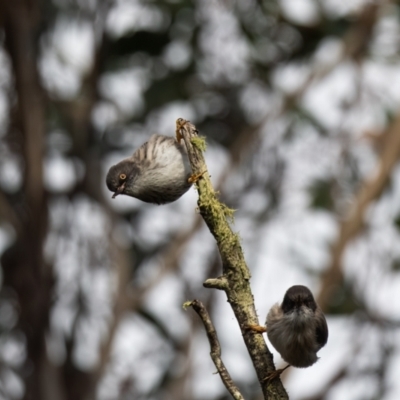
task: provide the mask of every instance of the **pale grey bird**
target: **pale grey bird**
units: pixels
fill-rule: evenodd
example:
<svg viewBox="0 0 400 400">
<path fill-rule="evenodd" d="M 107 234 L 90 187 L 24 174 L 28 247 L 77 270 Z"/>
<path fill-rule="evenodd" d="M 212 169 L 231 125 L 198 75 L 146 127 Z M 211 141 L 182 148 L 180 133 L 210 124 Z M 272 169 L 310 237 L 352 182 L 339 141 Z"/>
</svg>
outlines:
<svg viewBox="0 0 400 400">
<path fill-rule="evenodd" d="M 283 369 L 277 371 L 267 378 L 272 379 L 280 375 L 280 373 L 291 365 L 300 368 L 305 368 L 311 366 L 318 360 L 317 353 L 327 342 L 328 336 L 328 328 L 325 317 L 322 311 L 316 303 L 311 292 L 307 287 L 300 285 L 289 287 L 281 305 L 277 303 L 271 308 L 267 316 L 266 323 L 266 328 L 258 326 L 250 326 L 250 329 L 260 333 L 267 331 L 269 340 L 285 361 L 290 364 Z"/>
<path fill-rule="evenodd" d="M 183 195 L 191 186 L 196 179 L 191 177 L 191 169 L 185 146 L 179 143 L 177 138 L 154 134 L 150 139 L 134 152 L 132 156 L 111 167 L 107 174 L 106 181 L 107 186 L 110 191 L 114 192 L 113 198 L 121 194 L 137 198 L 145 202 L 159 204 L 163 204 L 175 201 Z"/>
</svg>

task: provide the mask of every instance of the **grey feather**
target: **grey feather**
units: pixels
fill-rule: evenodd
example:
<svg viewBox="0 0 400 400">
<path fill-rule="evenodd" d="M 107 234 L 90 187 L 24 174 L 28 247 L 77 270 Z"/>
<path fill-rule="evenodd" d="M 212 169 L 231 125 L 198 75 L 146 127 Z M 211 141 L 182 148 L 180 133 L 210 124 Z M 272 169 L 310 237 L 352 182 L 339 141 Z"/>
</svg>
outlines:
<svg viewBox="0 0 400 400">
<path fill-rule="evenodd" d="M 296 367 L 303 368 L 311 366 L 318 360 L 317 353 L 326 343 L 328 338 L 328 328 L 325 317 L 321 310 L 316 303 L 311 293 L 307 287 L 298 285 L 290 288 L 286 293 L 282 305 L 276 304 L 271 308 L 268 314 L 266 323 L 268 337 L 275 349 L 281 354 L 282 358 L 290 364 Z"/>
<path fill-rule="evenodd" d="M 168 203 L 176 200 L 184 194 L 191 186 L 188 180 L 191 174 L 191 170 L 185 147 L 177 142 L 175 138 L 156 134 L 150 137 L 149 141 L 145 143 L 128 158 L 111 167 L 107 175 L 106 182 L 109 190 L 114 192 L 114 196 L 118 194 L 122 194 L 137 198 L 145 202 L 160 204 Z M 126 180 L 120 180 L 121 173 L 126 176 Z"/>
</svg>

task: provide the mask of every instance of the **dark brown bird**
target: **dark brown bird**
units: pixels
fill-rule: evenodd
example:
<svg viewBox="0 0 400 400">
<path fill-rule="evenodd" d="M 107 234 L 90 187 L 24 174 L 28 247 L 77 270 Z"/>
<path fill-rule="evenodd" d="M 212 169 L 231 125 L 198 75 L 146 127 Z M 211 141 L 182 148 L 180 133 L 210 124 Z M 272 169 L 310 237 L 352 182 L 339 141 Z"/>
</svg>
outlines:
<svg viewBox="0 0 400 400">
<path fill-rule="evenodd" d="M 280 353 L 283 359 L 293 366 L 301 368 L 305 368 L 311 366 L 318 360 L 317 353 L 327 342 L 328 336 L 328 329 L 325 317 L 322 311 L 317 305 L 311 292 L 306 286 L 296 285 L 288 289 L 281 305 L 275 304 L 268 313 L 266 322 L 268 338 L 277 351 Z"/>
<path fill-rule="evenodd" d="M 267 316 L 266 323 L 267 329 L 256 325 L 249 328 L 259 333 L 267 331 L 268 338 L 272 344 L 282 357 L 289 365 L 283 369 L 275 371 L 267 379 L 272 379 L 280 375 L 280 373 L 291 365 L 300 368 L 305 368 L 311 366 L 318 360 L 317 353 L 327 342 L 328 336 L 328 328 L 325 317 L 322 311 L 316 303 L 311 292 L 306 286 L 298 285 L 288 288 L 281 305 L 277 303 L 271 308 Z"/>
<path fill-rule="evenodd" d="M 106 181 L 107 186 L 110 191 L 114 192 L 113 198 L 121 194 L 137 198 L 145 202 L 159 204 L 163 204 L 175 201 L 183 195 L 192 186 L 191 170 L 185 146 L 180 144 L 176 138 L 155 134 L 150 137 L 149 141 L 145 143 L 128 158 L 111 167 L 107 174 Z"/>
</svg>

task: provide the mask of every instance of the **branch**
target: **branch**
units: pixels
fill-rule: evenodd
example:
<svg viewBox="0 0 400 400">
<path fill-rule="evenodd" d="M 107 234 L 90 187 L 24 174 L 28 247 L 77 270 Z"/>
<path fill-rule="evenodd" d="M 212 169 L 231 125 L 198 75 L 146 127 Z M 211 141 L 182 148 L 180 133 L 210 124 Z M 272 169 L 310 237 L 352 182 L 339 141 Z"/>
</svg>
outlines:
<svg viewBox="0 0 400 400">
<path fill-rule="evenodd" d="M 210 353 L 212 359 L 220 375 L 222 381 L 229 392 L 235 400 L 244 400 L 244 398 L 234 383 L 221 358 L 221 348 L 215 328 L 204 305 L 198 300 L 194 300 L 184 306 L 186 307 L 190 305 L 199 316 L 202 321 L 205 328 L 210 345 L 211 352 Z"/>
<path fill-rule="evenodd" d="M 198 137 L 196 128 L 190 122 L 179 118 L 177 122 L 177 136 L 183 136 L 194 176 L 201 176 L 196 184 L 199 196 L 198 203 L 199 210 L 210 231 L 216 240 L 223 267 L 223 277 L 206 281 L 205 287 L 215 287 L 225 292 L 238 322 L 247 348 L 254 366 L 265 399 L 273 400 L 278 399 L 289 399 L 280 379 L 276 379 L 269 382 L 264 379 L 267 375 L 275 370 L 272 355 L 268 348 L 262 335 L 252 332 L 248 329 L 248 325 L 258 325 L 259 323 L 254 304 L 253 296 L 249 282 L 250 278 L 250 273 L 243 256 L 239 236 L 233 232 L 226 218 L 233 219 L 233 211 L 223 204 L 219 202 L 210 180 L 202 152 L 205 146 L 204 139 Z"/>
<path fill-rule="evenodd" d="M 362 185 L 357 195 L 347 218 L 341 222 L 339 236 L 336 242 L 332 247 L 332 256 L 330 264 L 323 276 L 321 288 L 317 301 L 322 309 L 326 310 L 328 306 L 343 278 L 342 269 L 342 257 L 348 243 L 361 231 L 364 226 L 365 216 L 369 206 L 375 199 L 379 198 L 386 186 L 390 178 L 392 172 L 400 157 L 400 111 L 392 124 L 387 130 L 383 148 L 380 155 L 380 159 L 376 171 L 372 174 L 372 178 L 366 180 Z"/>
<path fill-rule="evenodd" d="M 319 82 L 336 68 L 342 62 L 348 60 L 358 61 L 370 42 L 372 35 L 374 31 L 374 27 L 379 16 L 381 8 L 389 1 L 384 0 L 379 2 L 372 2 L 363 8 L 359 16 L 344 35 L 342 39 L 343 48 L 339 57 L 336 58 L 330 62 L 321 64 L 320 62 L 316 62 L 310 75 L 300 87 L 293 93 L 285 98 L 281 111 L 281 115 L 296 103 L 310 87 L 314 83 Z"/>
</svg>

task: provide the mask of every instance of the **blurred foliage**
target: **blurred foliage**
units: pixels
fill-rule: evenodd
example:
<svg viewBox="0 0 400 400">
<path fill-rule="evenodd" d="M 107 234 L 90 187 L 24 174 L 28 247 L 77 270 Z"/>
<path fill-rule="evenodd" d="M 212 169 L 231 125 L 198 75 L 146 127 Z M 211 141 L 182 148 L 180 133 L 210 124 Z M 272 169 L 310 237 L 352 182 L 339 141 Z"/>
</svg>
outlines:
<svg viewBox="0 0 400 400">
<path fill-rule="evenodd" d="M 329 180 L 327 181 L 320 180 L 312 184 L 314 185 L 310 188 L 311 200 L 311 207 L 325 209 L 329 211 L 333 211 L 334 207 L 334 200 L 332 195 L 332 191 L 335 184 L 336 183 Z"/>
<path fill-rule="evenodd" d="M 380 286 L 394 284 L 391 273 L 399 271 L 397 247 L 400 224 L 399 173 L 390 171 L 381 196 L 378 190 L 366 217 L 368 229 L 356 229 L 342 247 L 334 245 L 355 198 L 374 175 L 389 127 L 396 121 L 400 103 L 397 89 L 399 65 L 399 6 L 397 2 L 281 0 L 267 1 L 204 0 L 199 1 L 81 0 L 0 0 L 0 253 L 1 257 L 0 330 L 1 351 L 0 400 L 21 398 L 29 400 L 187 399 L 227 399 L 223 386 L 213 374 L 202 328 L 194 317 L 181 311 L 182 302 L 200 296 L 217 322 L 223 348 L 246 399 L 258 399 L 259 390 L 247 356 L 238 344 L 232 345 L 233 329 L 223 299 L 201 286 L 204 278 L 219 275 L 219 260 L 213 242 L 195 212 L 195 196 L 188 194 L 177 203 L 158 208 L 130 199 L 111 200 L 103 181 L 109 165 L 129 155 L 154 132 L 173 135 L 176 117 L 189 118 L 207 139 L 207 152 L 214 181 L 228 207 L 236 209 L 236 224 L 256 277 L 268 271 L 268 284 L 283 293 L 294 277 L 327 293 L 332 290 L 321 281 L 335 259 L 334 248 L 340 248 L 343 261 L 326 311 L 347 319 L 361 310 L 369 317 L 372 297 L 395 292 Z M 258 277 L 254 283 L 256 300 L 269 306 L 277 300 Z M 346 373 L 325 389 L 321 398 L 340 398 L 335 391 L 346 379 Z M 380 366 L 379 398 L 385 399 L 385 365 Z M 371 390 L 363 399 L 377 398 Z"/>
</svg>

